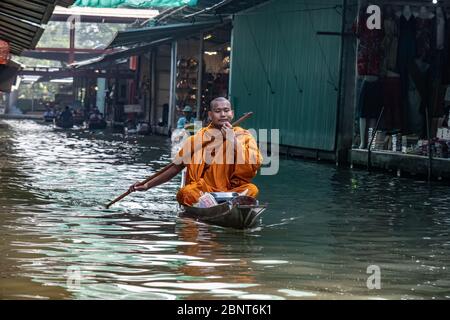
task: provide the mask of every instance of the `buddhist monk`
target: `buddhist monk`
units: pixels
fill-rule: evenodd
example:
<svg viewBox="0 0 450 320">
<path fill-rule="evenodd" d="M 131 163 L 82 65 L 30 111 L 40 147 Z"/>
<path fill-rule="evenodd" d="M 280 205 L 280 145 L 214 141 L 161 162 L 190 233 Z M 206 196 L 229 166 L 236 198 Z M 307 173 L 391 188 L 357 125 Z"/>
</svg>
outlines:
<svg viewBox="0 0 450 320">
<path fill-rule="evenodd" d="M 246 130 L 231 125 L 234 115 L 231 104 L 227 99 L 221 97 L 213 100 L 210 105 L 208 115 L 211 122 L 209 126 L 201 129 L 193 136 L 187 139 L 174 161 L 175 165 L 159 176 L 145 184 L 137 183 L 130 187 L 130 191 L 144 191 L 169 181 L 186 168 L 186 185 L 180 189 L 177 195 L 178 202 L 182 205 L 191 206 L 197 203 L 203 192 L 236 192 L 257 198 L 258 188 L 250 182 L 255 176 L 262 163 L 262 156 L 252 135 Z"/>
</svg>

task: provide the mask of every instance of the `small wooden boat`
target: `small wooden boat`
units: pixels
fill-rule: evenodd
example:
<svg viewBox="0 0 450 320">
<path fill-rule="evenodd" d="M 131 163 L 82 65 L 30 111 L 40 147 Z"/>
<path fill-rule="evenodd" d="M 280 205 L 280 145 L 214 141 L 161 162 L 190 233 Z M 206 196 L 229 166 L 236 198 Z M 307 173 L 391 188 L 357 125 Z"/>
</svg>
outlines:
<svg viewBox="0 0 450 320">
<path fill-rule="evenodd" d="M 242 229 L 251 229 L 257 227 L 260 222 L 262 213 L 266 210 L 267 205 L 261 205 L 255 198 L 234 193 L 228 192 L 211 193 L 219 204 L 218 205 L 206 208 L 182 206 L 183 211 L 178 216 L 185 217 L 197 220 L 202 222 L 227 228 Z M 172 135 L 172 158 L 179 151 L 182 145 L 191 134 L 184 129 L 176 129 Z M 184 187 L 186 182 L 186 167 L 181 174 L 181 187 Z M 244 117 L 233 124 L 233 126 L 238 125 Z M 250 117 L 248 113 L 245 117 Z"/>
<path fill-rule="evenodd" d="M 78 126 L 82 126 L 84 123 L 84 117 L 80 116 L 74 116 L 73 119 L 74 125 Z"/>
<path fill-rule="evenodd" d="M 74 122 L 73 124 L 73 120 L 71 121 L 63 121 L 60 119 L 56 120 L 56 118 L 54 123 L 56 127 L 64 129 L 68 129 L 73 128 Z"/>
<path fill-rule="evenodd" d="M 180 213 L 180 217 L 186 217 L 210 224 L 228 228 L 243 229 L 251 229 L 257 227 L 260 222 L 260 217 L 267 207 L 266 205 L 260 205 L 256 199 L 246 196 L 237 196 L 231 200 L 209 208 L 203 208 L 183 206 L 184 211 Z"/>
<path fill-rule="evenodd" d="M 101 130 L 106 128 L 107 126 L 107 124 L 105 120 L 94 120 L 96 121 L 90 120 L 88 123 L 88 128 L 91 130 Z"/>
<path fill-rule="evenodd" d="M 56 117 L 51 115 L 44 115 L 43 117 L 43 121 L 46 122 L 53 122 Z"/>
</svg>

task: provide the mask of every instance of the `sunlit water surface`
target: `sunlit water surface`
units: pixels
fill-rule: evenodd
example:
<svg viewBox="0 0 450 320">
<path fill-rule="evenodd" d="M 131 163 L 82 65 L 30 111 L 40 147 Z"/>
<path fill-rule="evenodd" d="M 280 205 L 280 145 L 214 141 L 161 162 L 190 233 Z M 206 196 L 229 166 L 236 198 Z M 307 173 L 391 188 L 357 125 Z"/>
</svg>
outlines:
<svg viewBox="0 0 450 320">
<path fill-rule="evenodd" d="M 448 186 L 430 186 L 422 182 L 396 178 L 386 175 L 338 169 L 331 165 L 312 162 L 281 160 L 279 175 L 257 177 L 261 202 L 269 203 L 269 209 L 264 213 L 261 228 L 244 232 L 201 224 L 191 220 L 178 218 L 178 206 L 174 198 L 180 183 L 179 178 L 148 192 L 130 195 L 107 211 L 103 206 L 130 186 L 170 163 L 170 140 L 163 137 L 127 137 L 109 132 L 77 130 L 57 131 L 50 126 L 31 121 L 2 121 L 0 128 L 0 297 L 4 299 L 28 298 L 33 299 L 348 299 L 450 299 L 450 236 L 450 195 Z M 372 265 L 379 266 L 381 273 L 381 289 L 369 290 L 367 268 Z"/>
</svg>

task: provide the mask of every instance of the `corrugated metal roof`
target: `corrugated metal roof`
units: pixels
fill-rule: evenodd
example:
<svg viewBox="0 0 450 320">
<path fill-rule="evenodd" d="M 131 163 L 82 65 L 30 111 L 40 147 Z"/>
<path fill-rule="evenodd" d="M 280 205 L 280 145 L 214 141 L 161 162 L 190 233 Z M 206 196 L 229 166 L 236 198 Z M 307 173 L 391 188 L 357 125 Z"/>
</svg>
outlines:
<svg viewBox="0 0 450 320">
<path fill-rule="evenodd" d="M 79 69 L 92 68 L 101 68 L 107 64 L 116 60 L 147 52 L 152 48 L 159 45 L 170 42 L 174 38 L 170 38 L 166 38 L 160 39 L 144 45 L 107 54 L 95 58 L 82 61 L 71 64 L 71 67 Z"/>
<path fill-rule="evenodd" d="M 157 40 L 158 38 L 170 36 L 176 38 L 178 33 L 183 33 L 188 30 L 191 34 L 207 29 L 209 27 L 214 27 L 223 22 L 226 17 L 230 15 L 261 4 L 269 1 L 267 0 L 199 0 L 197 6 L 186 6 L 164 10 L 151 21 L 157 26 L 119 32 L 115 38 L 108 47 L 126 46 L 146 43 Z"/>
<path fill-rule="evenodd" d="M 53 22 L 55 18 L 55 15 L 60 16 L 66 21 L 68 16 L 81 16 L 83 22 L 86 17 L 95 17 L 100 19 L 111 18 L 119 18 L 142 19 L 151 19 L 159 14 L 159 10 L 155 10 L 145 9 L 147 10 L 139 9 L 117 8 L 102 8 L 80 7 L 75 7 L 73 6 L 69 8 L 56 7 L 53 13 L 52 20 Z"/>
<path fill-rule="evenodd" d="M 148 43 L 160 39 L 169 37 L 174 38 L 182 37 L 187 35 L 192 34 L 215 27 L 223 23 L 221 20 L 210 21 L 195 23 L 191 23 L 175 24 L 171 25 L 137 29 L 118 32 L 116 36 L 107 48 L 115 47 L 135 45 L 144 43 Z"/>
<path fill-rule="evenodd" d="M 100 0 L 78 0 L 75 2 L 75 6 L 82 7 L 107 8 L 118 8 L 122 7 L 139 8 L 143 9 L 159 7 L 176 7 L 184 5 L 190 5 L 192 6 L 197 4 L 197 0 Z"/>
<path fill-rule="evenodd" d="M 41 37 L 44 30 L 42 26 L 48 22 L 56 5 L 69 6 L 73 4 L 74 0 L 2 0 L 0 3 L 0 38 L 10 43 L 12 54 L 19 54 L 25 49 L 33 49 Z"/>
<path fill-rule="evenodd" d="M 67 7 L 68 7 L 74 4 L 75 0 L 58 0 L 57 3 L 58 6 Z"/>
<path fill-rule="evenodd" d="M 180 23 L 188 21 L 199 21 L 207 19 L 210 19 L 215 16 L 225 16 L 239 12 L 259 5 L 269 1 L 270 0 L 199 0 L 197 6 L 186 6 L 180 9 L 170 9 L 164 11 L 154 19 L 160 23 Z"/>
</svg>

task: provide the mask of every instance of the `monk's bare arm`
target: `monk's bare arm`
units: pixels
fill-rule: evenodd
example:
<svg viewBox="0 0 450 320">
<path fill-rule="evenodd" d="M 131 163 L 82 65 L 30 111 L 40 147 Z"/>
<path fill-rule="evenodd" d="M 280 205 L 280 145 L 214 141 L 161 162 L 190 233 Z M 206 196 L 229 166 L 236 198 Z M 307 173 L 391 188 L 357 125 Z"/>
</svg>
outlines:
<svg viewBox="0 0 450 320">
<path fill-rule="evenodd" d="M 139 191 L 145 191 L 165 183 L 171 180 L 172 179 L 182 171 L 184 167 L 184 165 L 173 165 L 173 166 L 163 173 L 154 179 L 151 180 L 145 184 L 141 185 L 140 183 L 136 183 L 134 186 L 134 190 Z"/>
</svg>

